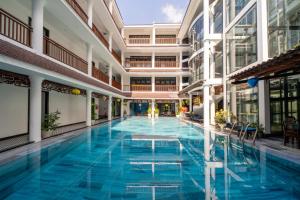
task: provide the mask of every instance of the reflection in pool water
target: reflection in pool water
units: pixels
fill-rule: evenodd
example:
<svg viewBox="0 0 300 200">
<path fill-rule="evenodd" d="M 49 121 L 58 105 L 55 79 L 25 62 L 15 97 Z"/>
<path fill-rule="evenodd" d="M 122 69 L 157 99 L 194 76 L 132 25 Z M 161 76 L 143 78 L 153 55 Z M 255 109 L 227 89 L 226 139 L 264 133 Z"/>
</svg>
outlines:
<svg viewBox="0 0 300 200">
<path fill-rule="evenodd" d="M 126 120 L 115 122 L 90 129 L 79 136 L 52 145 L 44 148 L 40 151 L 29 154 L 0 167 L 0 199 L 137 199 L 300 199 L 300 167 L 270 155 L 264 151 L 260 151 L 229 140 L 226 136 L 222 136 L 185 124 L 174 118 L 163 118 L 156 120 L 144 118 L 130 118 Z"/>
</svg>

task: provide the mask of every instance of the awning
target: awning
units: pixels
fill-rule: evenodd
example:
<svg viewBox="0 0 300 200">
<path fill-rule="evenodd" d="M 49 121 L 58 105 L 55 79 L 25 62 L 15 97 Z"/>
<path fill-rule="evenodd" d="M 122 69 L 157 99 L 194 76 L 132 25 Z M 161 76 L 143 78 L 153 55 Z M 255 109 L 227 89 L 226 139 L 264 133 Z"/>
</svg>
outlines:
<svg viewBox="0 0 300 200">
<path fill-rule="evenodd" d="M 230 80 L 239 81 L 246 79 L 250 77 L 255 77 L 261 79 L 269 79 L 286 75 L 286 73 L 291 74 L 299 74 L 300 72 L 300 46 L 297 46 L 297 47 L 282 54 L 252 67 L 233 75 L 233 76 L 229 77 Z"/>
</svg>

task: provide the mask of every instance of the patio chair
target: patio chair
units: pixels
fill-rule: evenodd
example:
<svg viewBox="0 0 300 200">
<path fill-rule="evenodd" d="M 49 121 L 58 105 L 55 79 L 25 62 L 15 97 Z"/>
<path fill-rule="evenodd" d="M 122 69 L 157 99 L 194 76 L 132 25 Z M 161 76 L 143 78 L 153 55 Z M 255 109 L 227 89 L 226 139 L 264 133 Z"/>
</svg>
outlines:
<svg viewBox="0 0 300 200">
<path fill-rule="evenodd" d="M 288 118 L 284 121 L 283 120 L 283 125 L 284 141 L 284 145 L 285 145 L 290 142 L 289 141 L 290 137 L 293 145 L 296 138 L 298 144 L 298 148 L 300 148 L 300 140 L 299 129 L 299 125 L 295 118 L 296 117 L 286 117 Z"/>
</svg>

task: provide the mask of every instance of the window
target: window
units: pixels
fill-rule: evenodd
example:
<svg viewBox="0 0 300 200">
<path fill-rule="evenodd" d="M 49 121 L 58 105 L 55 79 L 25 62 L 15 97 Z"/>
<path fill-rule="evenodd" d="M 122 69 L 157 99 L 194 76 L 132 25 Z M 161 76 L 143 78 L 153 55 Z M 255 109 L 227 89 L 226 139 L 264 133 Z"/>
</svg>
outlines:
<svg viewBox="0 0 300 200">
<path fill-rule="evenodd" d="M 226 11 L 227 9 L 226 16 L 226 23 L 229 24 L 240 12 L 250 1 L 251 0 L 226 0 Z"/>
</svg>

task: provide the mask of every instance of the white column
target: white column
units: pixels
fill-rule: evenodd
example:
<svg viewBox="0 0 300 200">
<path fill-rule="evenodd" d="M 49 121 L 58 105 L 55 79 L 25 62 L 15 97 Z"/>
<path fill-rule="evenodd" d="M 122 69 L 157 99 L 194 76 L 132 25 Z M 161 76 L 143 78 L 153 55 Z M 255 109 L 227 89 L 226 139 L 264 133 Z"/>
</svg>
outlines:
<svg viewBox="0 0 300 200">
<path fill-rule="evenodd" d="M 33 27 L 32 36 L 32 48 L 38 52 L 39 53 L 43 53 L 43 29 L 44 11 L 44 7 L 45 1 L 43 0 L 32 0 L 32 29 Z"/>
<path fill-rule="evenodd" d="M 121 111 L 120 115 L 122 119 L 124 116 L 124 104 L 123 106 L 124 102 L 124 100 L 122 97 L 121 102 L 121 110 L 120 113 Z"/>
<path fill-rule="evenodd" d="M 112 52 L 112 48 L 113 50 L 112 45 L 112 33 L 109 33 L 108 44 L 109 42 L 109 51 Z"/>
<path fill-rule="evenodd" d="M 192 99 L 193 101 L 192 94 L 189 94 L 189 110 L 190 112 L 193 111 L 193 104 Z"/>
<path fill-rule="evenodd" d="M 88 2 L 87 16 L 88 14 L 88 24 L 90 28 L 92 28 L 93 22 L 93 8 L 94 0 L 88 0 L 87 4 Z"/>
<path fill-rule="evenodd" d="M 213 99 L 212 97 L 210 104 L 210 115 L 211 113 L 210 118 L 210 123 L 213 125 L 215 125 L 215 111 L 216 107 L 214 98 Z M 211 89 L 211 96 L 214 97 L 215 94 L 215 90 L 213 86 Z"/>
<path fill-rule="evenodd" d="M 112 67 L 110 64 L 109 69 L 109 74 L 108 72 L 109 80 L 109 84 L 111 87 L 112 83 Z"/>
<path fill-rule="evenodd" d="M 92 91 L 90 90 L 85 91 L 87 92 L 86 101 L 86 126 L 91 126 L 91 107 L 92 95 Z"/>
<path fill-rule="evenodd" d="M 268 81 L 262 80 L 261 79 L 258 83 L 258 93 L 259 115 L 259 123 L 263 125 L 264 129 L 264 131 L 266 134 L 270 134 L 271 133 L 270 116 L 270 103 L 269 90 L 269 86 Z"/>
<path fill-rule="evenodd" d="M 178 63 L 180 70 L 182 67 L 182 51 L 180 51 L 179 56 L 179 63 Z"/>
<path fill-rule="evenodd" d="M 182 77 L 182 75 L 180 75 L 179 78 L 179 91 L 181 91 L 183 87 L 182 84 L 182 80 L 183 82 Z"/>
<path fill-rule="evenodd" d="M 92 54 L 93 49 L 91 44 L 88 44 L 87 47 L 87 55 L 88 69 L 88 75 L 91 76 L 92 76 L 92 66 L 93 52 Z"/>
<path fill-rule="evenodd" d="M 155 52 L 152 52 L 152 68 L 155 68 Z"/>
<path fill-rule="evenodd" d="M 152 86 L 152 92 L 155 92 L 155 78 L 156 77 L 152 76 L 152 82 L 151 80 Z"/>
<path fill-rule="evenodd" d="M 29 117 L 30 115 L 29 124 L 29 140 L 33 142 L 37 142 L 41 141 L 41 127 L 42 121 L 41 117 L 42 107 L 42 84 L 43 78 L 42 78 L 38 76 L 31 76 L 30 79 L 30 86 L 31 84 L 30 91 L 30 104 Z"/>
<path fill-rule="evenodd" d="M 109 0 L 109 6 L 108 4 L 109 10 L 109 11 L 112 15 L 113 9 L 113 0 Z"/>
<path fill-rule="evenodd" d="M 210 51 L 209 30 L 209 14 L 210 10 L 209 5 L 209 0 L 204 0 L 203 3 L 203 8 L 204 12 L 203 16 L 204 20 L 204 66 L 204 82 L 209 81 L 210 75 L 210 69 L 209 71 L 210 65 L 209 59 L 210 57 Z M 208 84 L 204 83 L 203 90 L 203 109 L 204 127 L 209 127 L 210 123 L 210 89 Z"/>
<path fill-rule="evenodd" d="M 156 37 L 156 29 L 157 28 L 153 27 L 152 32 L 152 44 L 155 45 L 156 41 L 155 43 Z"/>
<path fill-rule="evenodd" d="M 123 92 L 124 87 L 123 89 L 124 85 L 124 75 L 121 74 L 121 89 Z"/>
<path fill-rule="evenodd" d="M 124 68 L 125 65 L 125 55 L 123 51 L 121 53 L 121 63 Z"/>
<path fill-rule="evenodd" d="M 151 108 L 152 109 L 151 112 L 152 117 L 154 118 L 155 110 L 155 99 L 152 99 Z"/>
<path fill-rule="evenodd" d="M 108 120 L 111 121 L 112 119 L 112 97 L 113 96 L 109 95 L 108 104 Z"/>
</svg>

